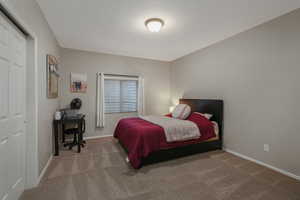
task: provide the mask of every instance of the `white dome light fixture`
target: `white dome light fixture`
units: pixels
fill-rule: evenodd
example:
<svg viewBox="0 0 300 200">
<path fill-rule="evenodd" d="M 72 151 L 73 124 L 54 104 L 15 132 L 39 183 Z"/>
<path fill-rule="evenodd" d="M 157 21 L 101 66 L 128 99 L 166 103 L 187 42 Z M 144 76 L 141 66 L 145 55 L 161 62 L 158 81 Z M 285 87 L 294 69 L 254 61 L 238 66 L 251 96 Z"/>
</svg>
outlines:
<svg viewBox="0 0 300 200">
<path fill-rule="evenodd" d="M 164 21 L 162 19 L 158 18 L 152 18 L 150 19 L 149 19 L 145 21 L 145 25 L 151 33 L 152 32 L 159 32 L 164 25 Z"/>
</svg>

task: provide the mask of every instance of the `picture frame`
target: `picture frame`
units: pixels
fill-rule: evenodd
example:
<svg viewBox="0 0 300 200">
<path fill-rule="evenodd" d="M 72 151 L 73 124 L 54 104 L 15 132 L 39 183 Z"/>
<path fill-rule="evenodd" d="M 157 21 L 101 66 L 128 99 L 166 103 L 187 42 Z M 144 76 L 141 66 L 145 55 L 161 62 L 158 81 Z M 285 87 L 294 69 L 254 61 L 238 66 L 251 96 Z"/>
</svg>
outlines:
<svg viewBox="0 0 300 200">
<path fill-rule="evenodd" d="M 85 73 L 77 73 L 71 72 L 70 83 L 70 91 L 73 93 L 86 93 L 87 91 L 87 74 Z"/>
<path fill-rule="evenodd" d="M 47 67 L 47 96 L 49 99 L 53 99 L 58 97 L 59 87 L 59 76 L 58 61 L 55 56 L 51 55 L 47 55 L 46 57 Z"/>
</svg>

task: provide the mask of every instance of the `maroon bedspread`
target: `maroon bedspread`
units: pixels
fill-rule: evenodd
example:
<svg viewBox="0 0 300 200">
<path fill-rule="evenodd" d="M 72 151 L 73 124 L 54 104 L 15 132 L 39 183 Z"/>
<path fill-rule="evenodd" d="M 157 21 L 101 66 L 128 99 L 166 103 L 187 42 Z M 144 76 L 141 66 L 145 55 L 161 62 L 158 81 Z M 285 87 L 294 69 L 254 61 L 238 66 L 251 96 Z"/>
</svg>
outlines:
<svg viewBox="0 0 300 200">
<path fill-rule="evenodd" d="M 206 123 L 206 125 L 201 124 L 201 128 L 197 123 L 201 133 L 201 138 L 192 140 L 177 142 L 167 143 L 164 132 L 163 128 L 159 126 L 139 118 L 127 118 L 119 121 L 119 122 L 115 130 L 114 137 L 118 139 L 127 150 L 128 152 L 128 157 L 131 164 L 134 168 L 139 168 L 141 165 L 141 160 L 146 157 L 151 153 L 163 149 L 167 149 L 198 143 L 207 140 L 216 136 L 212 124 Z"/>
</svg>

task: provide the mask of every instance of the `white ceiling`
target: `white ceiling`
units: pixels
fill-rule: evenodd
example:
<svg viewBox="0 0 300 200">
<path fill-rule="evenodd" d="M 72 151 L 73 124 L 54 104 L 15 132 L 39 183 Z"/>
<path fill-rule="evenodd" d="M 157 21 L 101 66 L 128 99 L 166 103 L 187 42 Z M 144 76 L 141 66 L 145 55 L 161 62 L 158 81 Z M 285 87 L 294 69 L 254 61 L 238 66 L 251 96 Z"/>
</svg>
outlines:
<svg viewBox="0 0 300 200">
<path fill-rule="evenodd" d="M 248 29 L 300 7 L 300 0 L 37 0 L 45 16 L 57 39 L 62 47 L 137 57 L 168 61 L 173 60 L 205 47 Z M 145 19 L 156 17 L 162 18 L 165 22 L 165 26 L 160 33 L 152 33 L 147 30 L 144 25 Z"/>
</svg>

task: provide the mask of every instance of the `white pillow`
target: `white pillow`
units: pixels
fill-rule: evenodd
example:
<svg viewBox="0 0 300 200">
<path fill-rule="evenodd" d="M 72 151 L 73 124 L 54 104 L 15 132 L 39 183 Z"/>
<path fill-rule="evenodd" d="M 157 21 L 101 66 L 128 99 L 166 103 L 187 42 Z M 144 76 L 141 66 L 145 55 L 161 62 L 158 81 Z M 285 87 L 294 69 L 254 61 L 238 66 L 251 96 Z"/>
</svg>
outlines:
<svg viewBox="0 0 300 200">
<path fill-rule="evenodd" d="M 181 119 L 185 119 L 190 115 L 191 111 L 191 107 L 189 105 L 183 104 L 178 104 L 174 109 L 172 113 L 172 117 L 174 118 Z"/>
<path fill-rule="evenodd" d="M 211 119 L 213 115 L 211 114 L 206 113 L 194 112 L 195 113 L 200 115 L 208 119 L 209 121 Z"/>
</svg>

